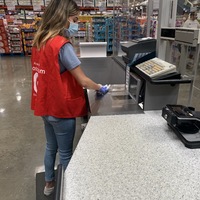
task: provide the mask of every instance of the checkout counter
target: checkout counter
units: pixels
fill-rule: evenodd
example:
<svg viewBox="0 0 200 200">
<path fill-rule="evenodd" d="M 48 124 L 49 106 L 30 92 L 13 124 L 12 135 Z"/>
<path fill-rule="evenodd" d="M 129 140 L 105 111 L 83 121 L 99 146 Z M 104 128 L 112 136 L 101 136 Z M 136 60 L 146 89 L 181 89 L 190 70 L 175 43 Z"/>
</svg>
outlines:
<svg viewBox="0 0 200 200">
<path fill-rule="evenodd" d="M 67 169 L 64 174 L 61 192 L 56 200 L 65 200 L 96 199 L 103 200 L 124 199 L 128 200 L 137 199 L 159 200 L 178 199 L 187 199 L 194 200 L 199 199 L 200 195 L 199 190 L 200 184 L 199 182 L 200 174 L 197 169 L 200 164 L 200 160 L 199 156 L 200 150 L 189 150 L 185 148 L 162 117 L 161 107 L 169 103 L 176 103 L 176 99 L 178 94 L 178 85 L 181 83 L 187 83 L 191 80 L 183 80 L 177 75 L 170 79 L 153 79 L 138 69 L 134 69 L 134 61 L 130 67 L 126 62 L 125 69 L 130 69 L 130 75 L 133 72 L 135 85 L 142 89 L 142 83 L 144 83 L 144 93 L 146 101 L 152 101 L 149 106 L 145 101 L 143 110 L 138 104 L 138 100 L 130 92 L 130 88 L 126 85 L 132 81 L 127 82 L 127 71 L 111 58 L 84 58 L 81 59 L 83 71 L 95 81 L 104 84 L 111 84 L 111 90 L 101 99 L 96 98 L 94 91 L 88 91 L 89 107 L 91 111 L 91 116 Z M 165 95 L 176 95 L 171 101 L 162 97 L 164 90 L 169 87 Z M 160 96 L 162 104 L 154 100 Z M 145 58 L 149 53 L 140 58 Z M 103 76 L 102 71 L 105 72 Z"/>
<path fill-rule="evenodd" d="M 197 200 L 200 196 L 199 187 L 200 189 L 200 175 L 199 171 L 200 161 L 200 149 L 188 149 L 181 143 L 162 117 L 160 111 L 146 111 L 145 114 L 131 115 L 92 116 L 86 128 L 64 175 L 63 200 L 87 200 L 92 199 L 107 200 L 111 200 L 115 199 L 120 200 L 148 200 L 175 200 L 179 199 L 186 200 Z"/>
</svg>

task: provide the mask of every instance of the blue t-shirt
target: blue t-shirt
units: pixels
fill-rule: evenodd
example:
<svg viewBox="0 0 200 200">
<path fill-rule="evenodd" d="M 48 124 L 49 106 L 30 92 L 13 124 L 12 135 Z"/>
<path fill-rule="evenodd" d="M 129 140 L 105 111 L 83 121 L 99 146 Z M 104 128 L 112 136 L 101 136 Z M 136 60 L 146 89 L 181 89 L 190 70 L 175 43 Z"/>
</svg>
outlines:
<svg viewBox="0 0 200 200">
<path fill-rule="evenodd" d="M 81 63 L 76 54 L 73 47 L 70 43 L 66 43 L 60 50 L 59 55 L 59 61 L 60 69 L 60 73 L 62 73 L 67 70 L 69 70 L 69 71 L 75 68 L 81 64 Z"/>
</svg>

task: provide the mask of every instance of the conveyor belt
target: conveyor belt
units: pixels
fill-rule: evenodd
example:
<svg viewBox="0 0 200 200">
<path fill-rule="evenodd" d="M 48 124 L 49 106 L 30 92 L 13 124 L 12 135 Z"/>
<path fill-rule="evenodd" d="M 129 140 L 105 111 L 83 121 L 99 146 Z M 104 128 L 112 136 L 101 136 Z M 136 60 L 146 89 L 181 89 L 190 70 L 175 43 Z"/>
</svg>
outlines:
<svg viewBox="0 0 200 200">
<path fill-rule="evenodd" d="M 81 67 L 87 76 L 97 83 L 106 84 L 124 84 L 125 82 L 125 72 L 124 68 L 112 59 L 112 57 L 106 57 L 104 58 L 80 58 L 81 63 Z"/>
</svg>

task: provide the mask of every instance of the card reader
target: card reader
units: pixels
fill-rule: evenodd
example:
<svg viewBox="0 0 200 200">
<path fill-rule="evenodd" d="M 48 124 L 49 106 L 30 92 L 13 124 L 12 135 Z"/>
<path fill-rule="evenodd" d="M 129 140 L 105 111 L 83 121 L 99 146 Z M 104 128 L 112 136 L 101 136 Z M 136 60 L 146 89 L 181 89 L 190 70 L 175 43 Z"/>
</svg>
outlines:
<svg viewBox="0 0 200 200">
<path fill-rule="evenodd" d="M 166 120 L 168 124 L 172 129 L 178 137 L 184 144 L 186 147 L 191 148 L 200 148 L 200 112 L 195 110 L 193 107 L 188 107 L 181 105 L 166 105 L 162 110 L 162 117 Z"/>
</svg>

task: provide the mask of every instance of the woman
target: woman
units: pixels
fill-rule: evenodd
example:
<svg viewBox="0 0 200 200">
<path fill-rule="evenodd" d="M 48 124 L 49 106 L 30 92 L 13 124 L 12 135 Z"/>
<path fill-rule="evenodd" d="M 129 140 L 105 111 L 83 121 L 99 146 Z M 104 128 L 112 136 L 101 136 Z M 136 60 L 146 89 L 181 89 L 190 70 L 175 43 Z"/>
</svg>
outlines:
<svg viewBox="0 0 200 200">
<path fill-rule="evenodd" d="M 45 178 L 46 184 L 44 190 L 44 194 L 48 196 L 54 191 L 55 179 L 54 168 L 57 150 L 58 150 L 60 158 L 60 163 L 66 168 L 71 158 L 72 154 L 73 142 L 75 131 L 75 117 L 85 116 L 87 112 L 83 88 L 96 90 L 103 96 L 108 90 L 107 86 L 102 86 L 94 82 L 85 75 L 81 69 L 80 64 L 81 64 L 75 53 L 71 44 L 67 38 L 68 38 L 78 31 L 78 25 L 79 9 L 76 3 L 72 0 L 52 0 L 46 9 L 39 28 L 35 36 L 33 44 L 31 61 L 32 65 L 32 98 L 31 107 L 36 116 L 42 116 L 44 122 L 46 138 L 46 148 L 44 160 L 45 168 Z"/>
<path fill-rule="evenodd" d="M 197 19 L 197 13 L 195 12 L 191 12 L 189 18 L 186 18 L 188 19 L 184 22 L 183 27 L 190 28 L 199 29 L 200 27 L 200 25 Z"/>
</svg>

